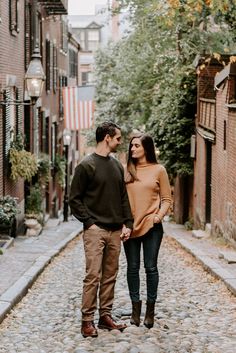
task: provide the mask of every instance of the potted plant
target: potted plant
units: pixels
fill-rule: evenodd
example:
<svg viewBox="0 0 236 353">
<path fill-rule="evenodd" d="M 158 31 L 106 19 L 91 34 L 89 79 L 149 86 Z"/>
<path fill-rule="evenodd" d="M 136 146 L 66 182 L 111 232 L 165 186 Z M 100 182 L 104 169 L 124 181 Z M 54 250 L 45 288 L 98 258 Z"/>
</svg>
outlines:
<svg viewBox="0 0 236 353">
<path fill-rule="evenodd" d="M 8 196 L 1 197 L 0 200 L 0 232 L 9 234 L 11 236 L 15 237 L 16 235 L 16 214 L 20 212 L 17 206 L 17 198 L 7 195 Z"/>
<path fill-rule="evenodd" d="M 38 235 L 41 231 L 42 229 L 43 219 L 42 204 L 42 200 L 43 198 L 41 189 L 38 184 L 36 184 L 30 187 L 30 194 L 26 197 L 25 224 L 27 228 L 26 236 L 34 236 Z"/>
<path fill-rule="evenodd" d="M 24 149 L 24 141 L 22 135 L 19 134 L 11 144 L 11 146 L 9 152 L 9 160 L 11 167 L 11 178 L 15 181 L 20 177 L 26 179 L 24 180 L 30 181 L 33 176 L 37 173 L 38 167 L 37 159 L 35 155 L 29 152 Z"/>
<path fill-rule="evenodd" d="M 42 219 L 41 218 L 42 212 L 42 200 L 43 200 L 42 196 L 42 192 L 40 187 L 38 184 L 34 184 L 36 185 L 31 186 L 29 195 L 26 198 L 26 208 L 25 212 L 26 218 L 34 218 L 38 220 Z"/>
<path fill-rule="evenodd" d="M 57 183 L 63 188 L 65 187 L 65 183 L 66 169 L 66 160 L 64 156 L 60 156 L 59 154 L 56 154 L 55 159 L 55 164 L 54 164 L 56 176 Z"/>
<path fill-rule="evenodd" d="M 38 172 L 37 170 L 38 176 L 38 180 L 40 184 L 40 185 L 45 187 L 49 182 L 51 178 L 51 164 L 50 157 L 48 154 L 42 153 L 39 155 L 38 164 Z"/>
</svg>

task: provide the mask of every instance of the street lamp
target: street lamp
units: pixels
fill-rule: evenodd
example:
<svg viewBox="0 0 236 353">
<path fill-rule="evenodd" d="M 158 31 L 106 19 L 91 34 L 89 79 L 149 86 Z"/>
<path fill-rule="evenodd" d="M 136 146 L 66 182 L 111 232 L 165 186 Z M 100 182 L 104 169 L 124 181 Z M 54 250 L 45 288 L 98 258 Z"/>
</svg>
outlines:
<svg viewBox="0 0 236 353">
<path fill-rule="evenodd" d="M 69 156 L 69 148 L 71 141 L 71 131 L 67 129 L 66 128 L 63 132 L 63 143 L 65 150 L 66 165 L 65 180 L 65 185 L 64 200 L 63 217 L 63 221 L 66 222 L 68 221 L 68 217 L 69 201 L 69 162 L 68 164 Z"/>
<path fill-rule="evenodd" d="M 0 101 L 0 105 L 4 106 L 13 105 L 35 105 L 36 102 L 39 97 L 41 97 L 42 93 L 45 76 L 41 62 L 41 57 L 38 45 L 36 44 L 35 48 L 30 61 L 29 66 L 25 75 L 26 89 L 27 87 L 28 95 L 31 98 L 31 102 L 27 102 L 19 100 L 13 99 L 9 97 L 5 100 Z"/>
<path fill-rule="evenodd" d="M 39 97 L 41 97 L 44 83 L 45 79 L 45 76 L 41 61 L 41 57 L 39 49 L 38 44 L 36 43 L 34 51 L 31 57 L 31 60 L 25 76 L 26 87 L 28 92 L 28 96 L 30 97 L 31 101 L 30 103 L 28 102 L 12 99 L 8 97 L 5 101 L 0 101 L 0 105 L 35 105 L 36 102 Z"/>
<path fill-rule="evenodd" d="M 33 54 L 32 55 L 30 63 L 26 73 L 25 78 L 27 90 L 32 102 L 32 104 L 35 104 L 37 100 L 42 94 L 43 86 L 45 78 L 45 76 L 41 62 L 41 57 L 39 49 L 38 44 L 36 43 Z"/>
</svg>

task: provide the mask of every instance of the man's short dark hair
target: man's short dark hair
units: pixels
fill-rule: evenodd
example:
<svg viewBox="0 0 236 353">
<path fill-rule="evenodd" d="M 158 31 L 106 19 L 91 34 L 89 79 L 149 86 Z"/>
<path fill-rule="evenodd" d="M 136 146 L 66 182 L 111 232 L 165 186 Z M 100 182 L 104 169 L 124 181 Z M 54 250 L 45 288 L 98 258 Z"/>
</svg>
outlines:
<svg viewBox="0 0 236 353">
<path fill-rule="evenodd" d="M 107 134 L 112 137 L 114 137 L 116 134 L 116 129 L 121 130 L 121 128 L 115 123 L 111 121 L 105 121 L 98 126 L 96 130 L 96 142 L 98 143 L 104 140 L 104 139 Z"/>
</svg>

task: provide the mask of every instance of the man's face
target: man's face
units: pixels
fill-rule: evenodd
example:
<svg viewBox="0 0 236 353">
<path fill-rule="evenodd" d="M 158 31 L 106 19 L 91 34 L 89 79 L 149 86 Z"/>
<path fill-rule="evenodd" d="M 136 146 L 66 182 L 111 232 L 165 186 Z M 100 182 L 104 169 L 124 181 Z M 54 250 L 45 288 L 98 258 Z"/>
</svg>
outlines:
<svg viewBox="0 0 236 353">
<path fill-rule="evenodd" d="M 110 151 L 111 152 L 115 152 L 117 151 L 117 147 L 121 144 L 121 131 L 118 129 L 114 129 L 116 130 L 116 134 L 112 137 L 108 136 L 108 139 L 107 140 Z"/>
</svg>

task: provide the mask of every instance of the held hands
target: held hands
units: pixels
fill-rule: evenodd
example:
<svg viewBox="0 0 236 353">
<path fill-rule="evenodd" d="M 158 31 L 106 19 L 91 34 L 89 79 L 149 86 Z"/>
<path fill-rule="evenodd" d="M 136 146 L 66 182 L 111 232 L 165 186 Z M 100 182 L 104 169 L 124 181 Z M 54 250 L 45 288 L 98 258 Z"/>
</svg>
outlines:
<svg viewBox="0 0 236 353">
<path fill-rule="evenodd" d="M 155 215 L 154 218 L 154 224 L 160 223 L 161 221 L 160 217 L 157 215 Z"/>
<path fill-rule="evenodd" d="M 129 228 L 128 228 L 124 225 L 123 224 L 122 232 L 120 236 L 121 240 L 124 242 L 128 240 L 130 236 L 132 230 Z"/>
</svg>

